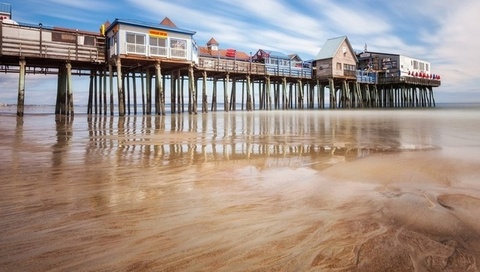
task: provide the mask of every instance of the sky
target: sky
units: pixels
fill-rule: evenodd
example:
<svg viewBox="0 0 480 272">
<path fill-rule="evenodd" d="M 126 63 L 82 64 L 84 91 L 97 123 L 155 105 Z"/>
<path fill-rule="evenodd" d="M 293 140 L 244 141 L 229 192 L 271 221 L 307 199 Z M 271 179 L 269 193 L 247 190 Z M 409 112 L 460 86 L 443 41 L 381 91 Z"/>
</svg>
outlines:
<svg viewBox="0 0 480 272">
<path fill-rule="evenodd" d="M 18 22 L 71 28 L 92 31 L 98 31 L 101 24 L 108 20 L 112 22 L 116 19 L 134 19 L 150 22 L 159 22 L 167 16 L 180 28 L 196 31 L 194 38 L 199 45 L 204 45 L 212 37 L 220 43 L 220 48 L 232 48 L 249 53 L 262 49 L 279 51 L 289 54 L 296 53 L 306 60 L 314 58 L 327 39 L 346 35 L 355 50 L 363 50 L 366 43 L 369 51 L 385 52 L 404 55 L 431 62 L 431 72 L 442 76 L 442 86 L 434 89 L 437 102 L 480 102 L 480 49 L 480 0 L 449 1 L 429 0 L 400 0 L 396 1 L 374 0 L 355 1 L 321 0 L 210 0 L 206 1 L 192 0 L 76 0 L 72 1 L 58 0 L 0 0 L 12 4 L 12 19 Z M 56 77 L 42 75 L 27 75 L 25 104 L 55 104 Z M 18 74 L 0 74 L 0 102 L 16 104 L 18 85 Z M 88 77 L 74 78 L 73 89 L 76 103 L 87 104 Z"/>
</svg>

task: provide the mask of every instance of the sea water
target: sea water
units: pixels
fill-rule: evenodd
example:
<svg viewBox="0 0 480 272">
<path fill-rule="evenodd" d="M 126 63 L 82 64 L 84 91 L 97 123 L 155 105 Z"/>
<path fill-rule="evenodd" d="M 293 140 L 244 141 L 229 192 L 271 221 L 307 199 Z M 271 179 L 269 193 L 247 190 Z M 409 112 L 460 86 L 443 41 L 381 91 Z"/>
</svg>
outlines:
<svg viewBox="0 0 480 272">
<path fill-rule="evenodd" d="M 480 271 L 480 108 L 475 105 L 421 109 L 321 110 L 289 111 L 216 112 L 192 115 L 186 114 L 111 116 L 89 116 L 83 113 L 70 117 L 52 115 L 45 109 L 31 109 L 21 118 L 15 116 L 15 108 L 0 108 L 0 270 L 5 271 L 92 271 L 144 270 L 195 271 L 451 271 Z"/>
</svg>

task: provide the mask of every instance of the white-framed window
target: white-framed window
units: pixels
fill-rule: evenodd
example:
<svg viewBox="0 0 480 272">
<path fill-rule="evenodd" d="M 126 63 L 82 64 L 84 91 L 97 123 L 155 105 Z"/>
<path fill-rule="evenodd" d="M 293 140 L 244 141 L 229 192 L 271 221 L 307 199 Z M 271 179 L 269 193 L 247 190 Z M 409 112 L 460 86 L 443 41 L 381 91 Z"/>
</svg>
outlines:
<svg viewBox="0 0 480 272">
<path fill-rule="evenodd" d="M 179 58 L 186 59 L 187 57 L 187 40 L 183 39 L 174 38 L 170 38 L 170 56 L 174 58 Z"/>
<path fill-rule="evenodd" d="M 167 56 L 167 40 L 166 38 L 162 38 L 150 37 L 149 46 L 150 49 L 149 50 L 150 55 L 159 56 Z"/>
<path fill-rule="evenodd" d="M 126 53 L 129 54 L 140 54 L 145 55 L 146 53 L 146 35 L 144 34 L 128 32 L 126 34 Z"/>
</svg>

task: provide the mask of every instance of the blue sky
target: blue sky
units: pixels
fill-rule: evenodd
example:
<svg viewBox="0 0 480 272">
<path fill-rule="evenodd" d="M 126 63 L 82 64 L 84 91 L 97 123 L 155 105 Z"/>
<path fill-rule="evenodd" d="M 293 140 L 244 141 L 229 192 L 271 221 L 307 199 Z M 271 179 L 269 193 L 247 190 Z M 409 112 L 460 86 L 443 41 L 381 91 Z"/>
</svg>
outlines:
<svg viewBox="0 0 480 272">
<path fill-rule="evenodd" d="M 223 0 L 200 1 L 196 0 L 79 0 L 75 1 L 55 0 L 11 0 L 14 20 L 19 22 L 57 26 L 93 31 L 98 31 L 100 25 L 107 20 L 111 22 L 116 18 L 159 22 L 167 16 L 180 28 L 196 31 L 195 38 L 198 44 L 203 45 L 213 36 L 219 43 L 221 48 L 233 48 L 247 52 L 256 52 L 259 48 L 299 54 L 304 60 L 314 58 L 325 41 L 330 38 L 346 35 L 355 49 L 362 50 L 366 42 L 368 50 L 402 54 L 431 62 L 432 73 L 442 75 L 442 86 L 435 89 L 437 102 L 480 102 L 480 69 L 477 65 L 480 61 L 480 0 L 453 1 L 417 0 L 386 1 L 382 0 L 349 1 L 327 0 L 245 0 L 241 1 Z M 26 90 L 26 104 L 54 104 L 56 80 L 44 75 L 27 75 Z M 0 78 L 0 102 L 16 103 L 18 83 L 18 75 L 2 74 Z M 74 78 L 74 96 L 77 103 L 86 102 L 87 85 L 88 77 Z"/>
</svg>

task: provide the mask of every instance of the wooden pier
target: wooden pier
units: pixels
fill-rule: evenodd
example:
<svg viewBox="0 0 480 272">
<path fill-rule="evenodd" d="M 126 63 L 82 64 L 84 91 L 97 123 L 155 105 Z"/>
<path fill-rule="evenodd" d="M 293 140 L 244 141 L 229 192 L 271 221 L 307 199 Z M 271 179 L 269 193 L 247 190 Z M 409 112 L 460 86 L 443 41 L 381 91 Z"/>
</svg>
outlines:
<svg viewBox="0 0 480 272">
<path fill-rule="evenodd" d="M 266 50 L 248 54 L 232 49 L 218 49 L 218 43 L 199 47 L 192 38 L 195 32 L 178 28 L 166 17 L 160 24 L 128 20 L 116 20 L 111 24 L 103 25 L 99 33 L 38 25 L 0 23 L 0 68 L 4 73 L 19 73 L 17 113 L 21 117 L 24 113 L 25 89 L 25 76 L 29 74 L 54 74 L 58 75 L 56 114 L 74 115 L 72 80 L 72 75 L 88 76 L 90 80 L 88 94 L 88 114 L 114 115 L 116 107 L 118 115 L 143 114 L 165 115 L 169 104 L 171 113 L 191 113 L 214 111 L 260 110 L 319 109 L 332 108 L 435 107 L 433 88 L 440 86 L 440 78 L 419 78 L 401 75 L 385 77 L 381 70 L 365 73 L 357 68 L 358 59 L 345 36 L 329 40 L 323 48 L 327 48 L 329 52 L 321 52 L 314 61 L 301 61 L 298 56 L 288 56 Z M 221 100 L 224 107 L 219 106 Z"/>
</svg>

